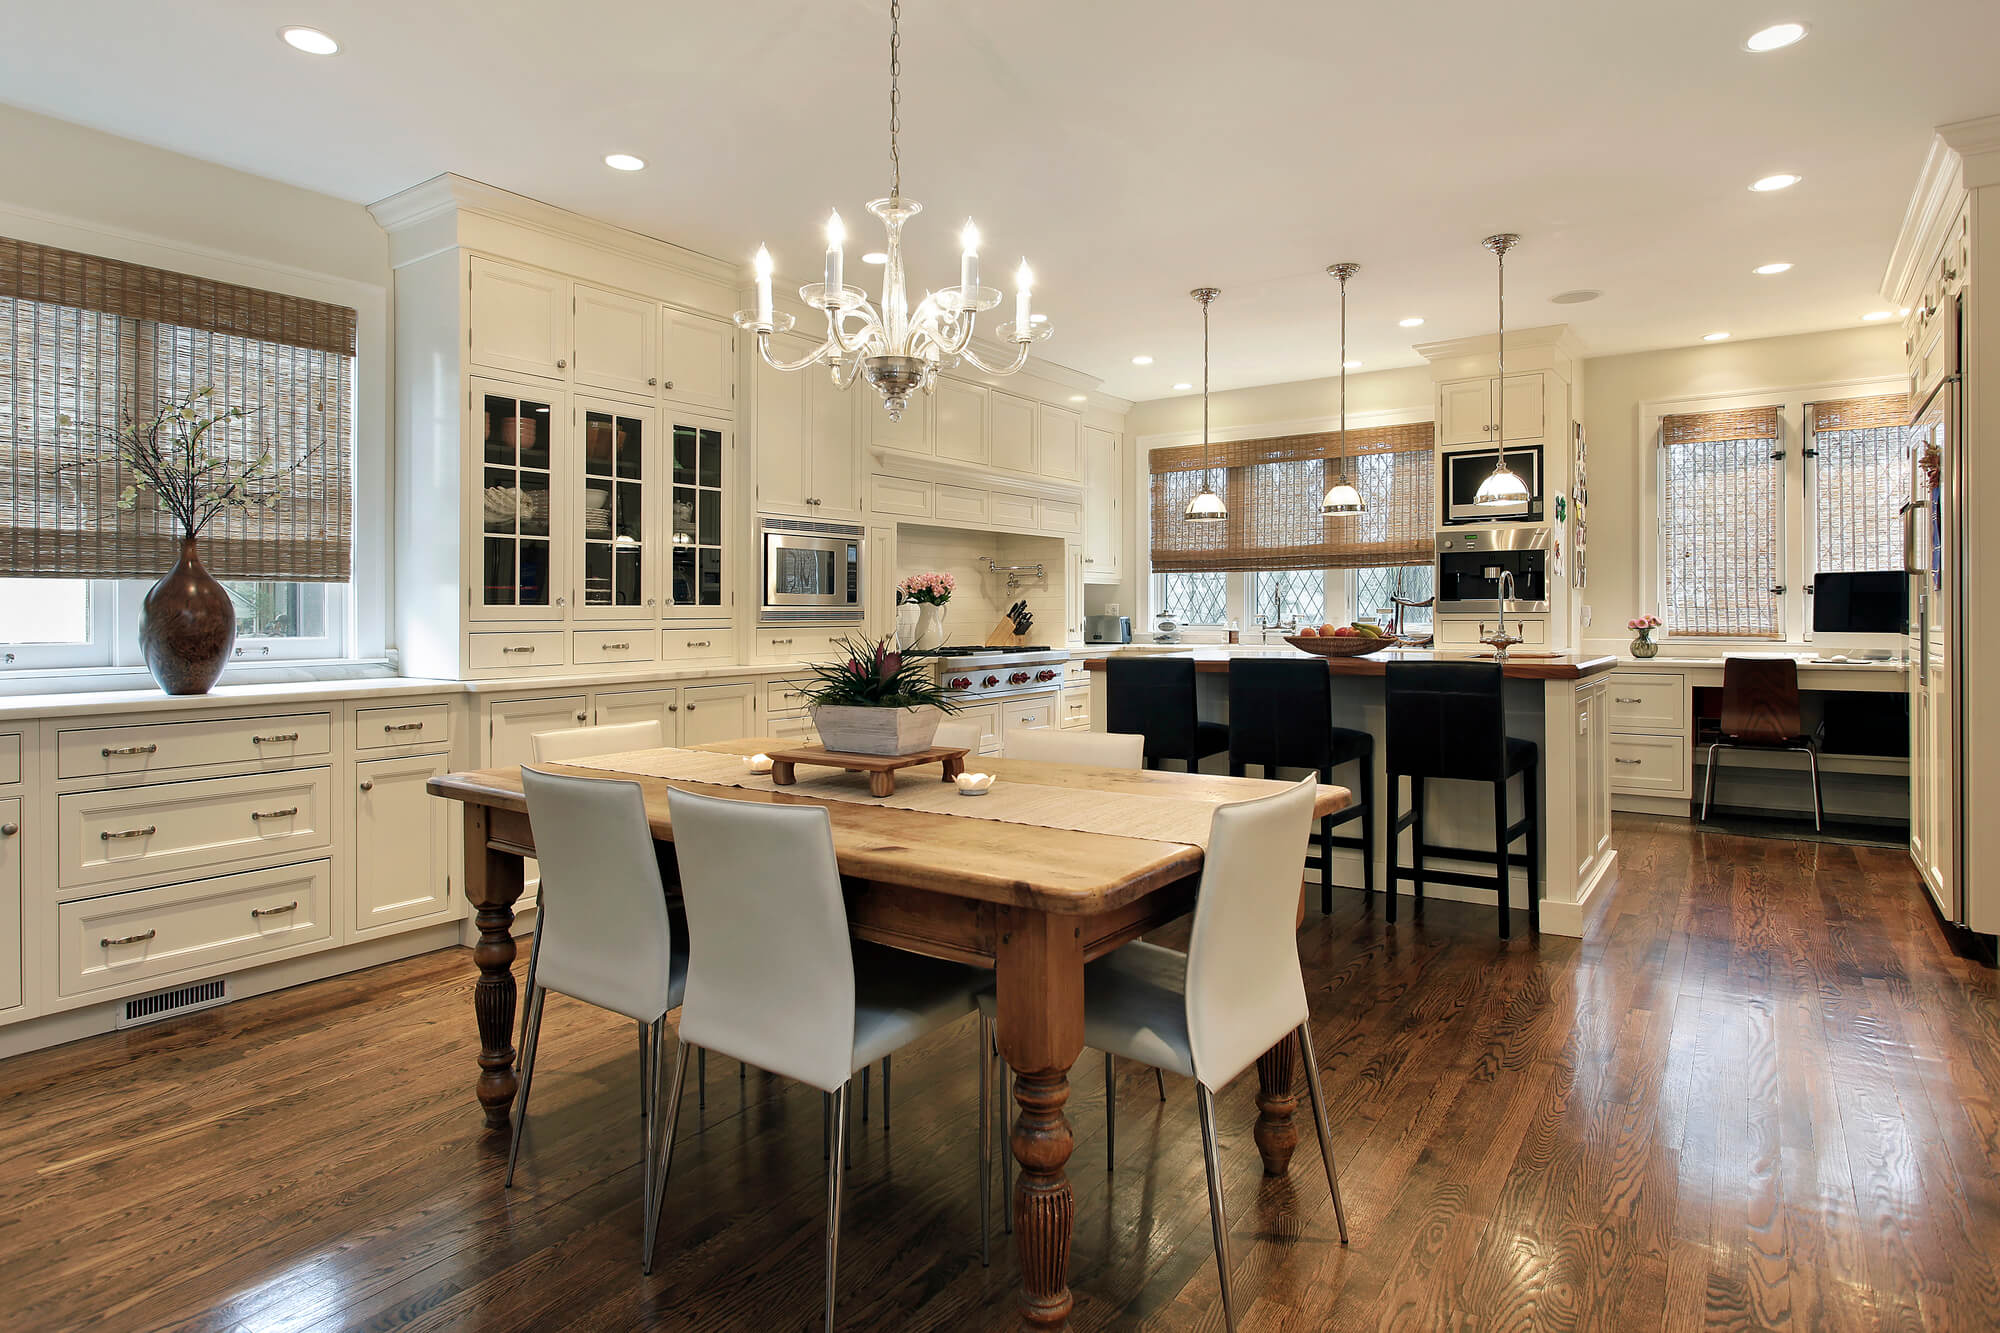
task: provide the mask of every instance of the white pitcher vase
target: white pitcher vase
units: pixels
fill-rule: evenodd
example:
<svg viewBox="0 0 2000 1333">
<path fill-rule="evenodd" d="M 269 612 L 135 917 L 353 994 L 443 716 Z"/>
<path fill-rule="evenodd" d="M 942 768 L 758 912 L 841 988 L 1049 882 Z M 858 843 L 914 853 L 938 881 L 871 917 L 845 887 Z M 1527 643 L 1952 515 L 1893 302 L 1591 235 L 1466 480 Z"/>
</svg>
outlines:
<svg viewBox="0 0 2000 1333">
<path fill-rule="evenodd" d="M 931 651 L 943 646 L 945 642 L 945 605 L 924 603 L 919 605 L 919 612 L 912 647 L 919 651 Z"/>
</svg>

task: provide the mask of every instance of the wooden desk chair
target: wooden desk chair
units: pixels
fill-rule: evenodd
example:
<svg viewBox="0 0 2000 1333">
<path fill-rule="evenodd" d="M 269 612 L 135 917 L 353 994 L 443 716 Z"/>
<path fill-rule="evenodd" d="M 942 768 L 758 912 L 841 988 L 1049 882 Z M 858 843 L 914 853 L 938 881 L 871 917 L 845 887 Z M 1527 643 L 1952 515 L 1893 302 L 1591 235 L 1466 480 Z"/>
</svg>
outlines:
<svg viewBox="0 0 2000 1333">
<path fill-rule="evenodd" d="M 1823 803 L 1818 761 L 1821 738 L 1817 730 L 1809 734 L 1803 729 L 1796 660 L 1788 658 L 1726 657 L 1725 662 L 1720 736 L 1708 747 L 1702 818 L 1706 822 L 1717 779 L 1717 755 L 1722 748 L 1805 753 L 1808 757 L 1813 796 L 1815 831 L 1823 827 Z"/>
</svg>

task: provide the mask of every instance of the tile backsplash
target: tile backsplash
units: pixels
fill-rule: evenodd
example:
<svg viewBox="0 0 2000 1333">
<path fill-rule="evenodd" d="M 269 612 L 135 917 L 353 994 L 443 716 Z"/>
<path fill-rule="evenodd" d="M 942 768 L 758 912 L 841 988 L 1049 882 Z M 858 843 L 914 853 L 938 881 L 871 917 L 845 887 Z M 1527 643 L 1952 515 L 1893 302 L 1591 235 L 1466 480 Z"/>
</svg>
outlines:
<svg viewBox="0 0 2000 1333">
<path fill-rule="evenodd" d="M 1025 599 L 1036 621 L 1029 635 L 1033 643 L 1060 646 L 1065 642 L 1064 571 L 1065 548 L 1062 540 L 908 524 L 898 525 L 896 578 L 929 571 L 949 572 L 958 587 L 947 607 L 946 639 L 954 644 L 982 641 L 1013 602 Z M 1038 579 L 1031 573 L 1018 575 L 1019 588 L 1008 590 L 1006 574 L 988 571 L 988 557 L 1002 565 L 1043 563 L 1045 575 Z"/>
</svg>

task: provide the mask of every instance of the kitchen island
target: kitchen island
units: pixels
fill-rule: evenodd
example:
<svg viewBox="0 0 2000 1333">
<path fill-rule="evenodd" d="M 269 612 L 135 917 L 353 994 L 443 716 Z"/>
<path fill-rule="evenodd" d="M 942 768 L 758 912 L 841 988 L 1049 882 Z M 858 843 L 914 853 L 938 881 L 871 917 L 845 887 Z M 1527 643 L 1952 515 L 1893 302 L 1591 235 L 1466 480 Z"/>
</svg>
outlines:
<svg viewBox="0 0 2000 1333">
<path fill-rule="evenodd" d="M 1588 917 L 1602 906 L 1601 889 L 1617 860 L 1611 840 L 1608 687 L 1616 657 L 1516 652 L 1504 665 L 1508 735 L 1537 742 L 1541 751 L 1537 773 L 1540 801 L 1540 927 L 1547 933 L 1581 937 Z M 1331 724 L 1367 731 L 1376 738 L 1374 786 L 1379 809 L 1371 814 L 1378 840 L 1377 886 L 1410 892 L 1407 880 L 1392 878 L 1388 829 L 1392 796 L 1407 803 L 1407 791 L 1391 793 L 1386 776 L 1383 676 L 1390 661 L 1493 661 L 1491 653 L 1392 648 L 1360 657 L 1314 659 L 1288 646 L 1196 647 L 1132 646 L 1114 650 L 1122 655 L 1190 657 L 1196 664 L 1199 708 L 1204 721 L 1227 722 L 1227 672 L 1238 657 L 1283 657 L 1324 661 L 1334 680 Z M 1427 858 L 1427 867 L 1477 874 L 1492 873 L 1492 799 L 1483 784 L 1432 781 L 1426 786 L 1426 843 L 1473 852 L 1465 858 Z M 1106 656 L 1088 659 L 1092 727 L 1107 729 Z M 1335 884 L 1358 888 L 1362 881 L 1359 850 L 1335 849 Z M 1491 890 L 1428 882 L 1425 896 L 1491 904 Z M 1519 908 L 1527 907 L 1527 869 L 1517 864 L 1510 872 L 1511 900 Z M 1226 753 L 1205 760 L 1204 771 L 1227 772 Z M 1412 863 L 1408 830 L 1399 838 L 1402 865 Z"/>
</svg>

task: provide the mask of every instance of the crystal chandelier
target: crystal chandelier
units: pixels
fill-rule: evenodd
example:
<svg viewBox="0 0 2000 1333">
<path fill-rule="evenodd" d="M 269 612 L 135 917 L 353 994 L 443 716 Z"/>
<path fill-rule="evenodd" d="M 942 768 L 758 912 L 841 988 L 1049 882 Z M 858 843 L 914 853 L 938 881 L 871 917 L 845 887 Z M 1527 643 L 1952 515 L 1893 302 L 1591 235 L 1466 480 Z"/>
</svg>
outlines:
<svg viewBox="0 0 2000 1333">
<path fill-rule="evenodd" d="M 1322 517 L 1341 517 L 1361 514 L 1367 509 L 1356 488 L 1348 481 L 1347 470 L 1348 465 L 1346 368 L 1346 287 L 1348 279 L 1356 273 L 1360 267 L 1357 263 L 1343 262 L 1327 266 L 1326 272 L 1340 283 L 1340 442 L 1341 446 L 1340 467 L 1333 484 L 1324 494 L 1321 510 Z"/>
<path fill-rule="evenodd" d="M 1227 505 L 1209 484 L 1209 324 L 1208 311 L 1210 304 L 1219 294 L 1219 289 L 1208 287 L 1194 288 L 1190 294 L 1203 308 L 1203 420 L 1202 489 L 1188 504 L 1183 514 L 1184 521 L 1195 523 L 1219 523 L 1228 520 Z"/>
<path fill-rule="evenodd" d="M 800 301 L 825 312 L 827 337 L 805 357 L 788 363 L 773 355 L 770 338 L 793 328 L 792 316 L 774 313 L 771 293 L 772 257 L 761 245 L 755 258 L 756 309 L 736 313 L 735 324 L 755 334 L 759 353 L 770 366 L 789 373 L 824 361 L 837 388 L 848 388 L 859 375 L 880 391 L 890 420 L 899 420 L 913 393 L 930 391 L 938 371 L 965 361 L 990 375 L 1012 375 L 1024 366 L 1032 343 L 1050 336 L 1051 325 L 1030 313 L 1031 270 L 1023 259 L 1015 275 L 1014 319 L 997 327 L 996 338 L 1015 347 L 1011 361 L 989 365 L 972 346 L 975 315 L 1002 304 L 1002 292 L 979 284 L 979 233 L 969 218 L 961 234 L 962 253 L 959 285 L 930 293 L 911 311 L 900 248 L 903 225 L 923 207 L 900 192 L 900 0 L 891 0 L 889 128 L 891 187 L 888 197 L 871 201 L 866 207 L 881 220 L 888 235 L 880 306 L 871 303 L 863 289 L 843 284 L 845 230 L 836 211 L 827 221 L 824 281 L 799 288 Z"/>
<path fill-rule="evenodd" d="M 1519 242 L 1519 235 L 1511 233 L 1502 233 L 1486 237 L 1482 244 L 1496 255 L 1498 270 L 1498 356 L 1499 384 L 1496 431 L 1499 447 L 1495 469 L 1479 486 L 1473 502 L 1477 507 L 1506 508 L 1526 505 L 1531 498 L 1527 485 L 1519 475 L 1507 467 L 1506 438 L 1504 430 L 1505 377 L 1504 262 L 1505 254 Z"/>
</svg>

